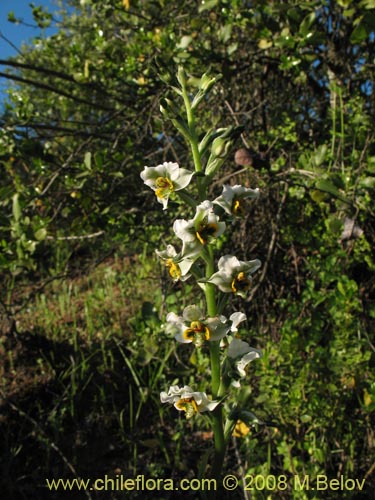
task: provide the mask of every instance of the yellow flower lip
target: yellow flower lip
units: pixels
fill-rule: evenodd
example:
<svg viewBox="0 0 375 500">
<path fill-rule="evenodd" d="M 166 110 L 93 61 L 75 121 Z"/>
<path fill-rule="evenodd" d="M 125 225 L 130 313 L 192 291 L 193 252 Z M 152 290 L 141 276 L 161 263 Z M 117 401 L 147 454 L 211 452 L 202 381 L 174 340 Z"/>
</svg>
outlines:
<svg viewBox="0 0 375 500">
<path fill-rule="evenodd" d="M 182 398 L 175 403 L 176 408 L 178 409 L 186 412 L 186 416 L 187 418 L 191 418 L 195 413 L 198 413 L 198 406 L 194 398 L 190 397 L 191 398 Z"/>
<path fill-rule="evenodd" d="M 156 188 L 155 193 L 158 198 L 163 198 L 168 197 L 169 194 L 173 191 L 174 191 L 174 185 L 172 181 L 166 177 L 158 177 L 155 181 L 155 186 Z"/>
<path fill-rule="evenodd" d="M 210 237 L 216 235 L 218 231 L 218 225 L 215 223 L 203 223 L 205 222 L 201 223 L 196 232 L 196 236 L 202 245 L 205 245 Z"/>
<path fill-rule="evenodd" d="M 169 273 L 173 280 L 177 280 L 180 279 L 181 275 L 182 275 L 180 267 L 171 259 L 167 259 L 166 261 L 166 265 L 169 271 Z"/>
<path fill-rule="evenodd" d="M 200 345 L 205 341 L 208 341 L 210 338 L 210 332 L 209 328 L 199 321 L 192 321 L 189 328 L 188 328 L 183 332 L 183 336 L 185 340 L 190 340 Z"/>
<path fill-rule="evenodd" d="M 245 215 L 245 211 L 243 205 L 239 199 L 234 199 L 232 207 L 232 211 L 234 215 L 239 217 Z"/>
<path fill-rule="evenodd" d="M 251 285 L 251 281 L 247 278 L 244 272 L 239 272 L 237 276 L 233 279 L 231 284 L 231 288 L 234 293 L 238 293 L 238 291 L 245 291 L 249 290 Z"/>
</svg>

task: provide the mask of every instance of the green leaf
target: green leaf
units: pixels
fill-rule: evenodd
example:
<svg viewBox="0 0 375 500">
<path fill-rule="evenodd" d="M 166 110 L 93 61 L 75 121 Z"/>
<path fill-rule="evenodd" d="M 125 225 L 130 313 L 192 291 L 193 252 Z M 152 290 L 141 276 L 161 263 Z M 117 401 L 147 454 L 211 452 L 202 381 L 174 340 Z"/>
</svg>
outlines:
<svg viewBox="0 0 375 500">
<path fill-rule="evenodd" d="M 326 157 L 327 151 L 328 150 L 327 145 L 323 144 L 324 145 L 319 146 L 315 152 L 312 158 L 313 161 L 315 166 L 320 166 L 324 161 Z"/>
<path fill-rule="evenodd" d="M 46 228 L 41 228 L 34 233 L 35 238 L 37 241 L 41 241 L 45 240 L 46 236 L 47 236 L 47 232 Z"/>
<path fill-rule="evenodd" d="M 200 13 L 206 10 L 214 8 L 218 3 L 218 0 L 202 0 L 202 2 L 198 9 L 199 14 Z"/>
<path fill-rule="evenodd" d="M 342 220 L 337 217 L 333 216 L 326 221 L 326 225 L 329 231 L 334 234 L 337 235 L 341 234 L 343 229 L 343 224 Z"/>
<path fill-rule="evenodd" d="M 315 186 L 316 189 L 323 192 L 324 193 L 328 193 L 332 195 L 336 198 L 339 199 L 344 202 L 350 204 L 350 201 L 343 195 L 341 193 L 335 185 L 330 181 L 326 179 L 320 179 L 316 181 Z"/>
<path fill-rule="evenodd" d="M 362 0 L 360 3 L 360 7 L 362 7 L 366 9 L 375 9 L 375 0 Z"/>
<path fill-rule="evenodd" d="M 355 44 L 360 43 L 367 39 L 369 34 L 363 22 L 361 21 L 354 29 L 350 37 L 350 39 L 351 43 Z"/>
<path fill-rule="evenodd" d="M 360 186 L 369 189 L 374 189 L 375 187 L 375 177 L 369 176 L 362 179 L 360 180 L 359 185 Z"/>
<path fill-rule="evenodd" d="M 19 196 L 17 192 L 13 197 L 12 211 L 14 219 L 18 222 L 21 218 L 22 214 L 21 209 L 19 202 Z"/>
<path fill-rule="evenodd" d="M 301 23 L 299 29 L 299 31 L 302 37 L 306 38 L 309 34 L 311 31 L 311 27 L 313 24 L 315 20 L 315 12 L 312 12 L 306 16 Z"/>
<path fill-rule="evenodd" d="M 177 46 L 178 49 L 185 50 L 191 43 L 193 39 L 192 36 L 188 35 L 184 35 L 181 39 Z"/>
<path fill-rule="evenodd" d="M 310 193 L 311 198 L 317 203 L 320 203 L 327 200 L 329 198 L 328 194 L 322 191 L 318 190 L 312 190 Z"/>
<path fill-rule="evenodd" d="M 8 14 L 8 22 L 15 23 L 19 22 L 18 21 L 13 11 L 10 11 Z"/>
<path fill-rule="evenodd" d="M 86 152 L 84 156 L 84 161 L 85 167 L 89 170 L 91 170 L 91 162 L 92 156 L 91 152 Z"/>
</svg>

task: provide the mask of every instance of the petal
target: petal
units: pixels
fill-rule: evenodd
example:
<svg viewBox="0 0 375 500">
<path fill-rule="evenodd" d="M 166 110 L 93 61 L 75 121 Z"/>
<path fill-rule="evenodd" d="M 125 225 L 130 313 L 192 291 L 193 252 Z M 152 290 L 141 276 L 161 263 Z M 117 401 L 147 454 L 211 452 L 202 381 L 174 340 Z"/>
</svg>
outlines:
<svg viewBox="0 0 375 500">
<path fill-rule="evenodd" d="M 170 178 L 170 169 L 168 169 L 169 162 L 166 162 L 162 164 L 157 166 L 158 167 L 154 167 L 154 171 L 153 176 L 154 174 L 157 178 L 158 177 Z"/>
<path fill-rule="evenodd" d="M 208 200 L 205 200 L 196 207 L 198 212 L 199 211 L 202 212 L 213 211 L 213 206 L 212 202 Z"/>
<path fill-rule="evenodd" d="M 227 320 L 225 316 L 222 315 L 218 317 L 210 317 L 206 319 L 205 324 L 209 328 L 211 335 L 209 341 L 215 341 L 220 340 L 225 337 L 225 336 L 229 331 L 229 327 L 227 323 Z"/>
<path fill-rule="evenodd" d="M 251 362 L 256 359 L 258 359 L 262 357 L 262 352 L 259 350 L 254 348 L 250 348 L 252 349 L 242 358 L 241 362 L 247 364 Z"/>
<path fill-rule="evenodd" d="M 193 340 L 186 339 L 183 334 L 183 332 L 180 332 L 174 336 L 175 340 L 180 343 L 191 343 L 192 341 Z"/>
<path fill-rule="evenodd" d="M 233 338 L 231 342 L 228 347 L 227 356 L 231 358 L 236 358 L 244 355 L 249 352 L 251 348 L 248 343 L 237 338 Z"/>
<path fill-rule="evenodd" d="M 174 182 L 175 190 L 177 191 L 183 189 L 188 186 L 194 174 L 194 173 L 188 170 L 184 169 L 180 168 L 182 169 L 179 169 L 178 178 L 174 179 L 175 178 L 170 179 Z"/>
<path fill-rule="evenodd" d="M 195 392 L 192 396 L 195 400 L 198 406 L 198 410 L 201 412 L 214 410 L 219 403 L 219 401 L 213 401 L 209 399 L 208 398 L 206 394 L 207 393 L 199 392 Z"/>
<path fill-rule="evenodd" d="M 261 262 L 258 258 L 254 260 L 248 261 L 241 261 L 240 264 L 238 271 L 244 271 L 248 274 L 249 273 L 253 273 L 258 270 L 261 266 Z"/>
<path fill-rule="evenodd" d="M 219 259 L 218 264 L 218 269 L 221 270 L 225 271 L 225 273 L 231 276 L 232 275 L 234 270 L 235 270 L 240 267 L 240 262 L 237 258 L 237 257 L 230 255 L 224 255 Z"/>
<path fill-rule="evenodd" d="M 178 164 L 175 162 L 164 162 L 162 166 L 164 167 L 164 171 L 165 175 L 164 176 L 169 178 L 174 182 L 179 177 L 181 169 L 180 169 Z"/>
<path fill-rule="evenodd" d="M 220 402 L 218 401 L 210 401 L 202 408 L 198 407 L 199 411 L 203 412 L 206 411 L 213 411 L 217 406 Z"/>
<path fill-rule="evenodd" d="M 226 293 L 228 293 L 232 292 L 231 283 L 232 279 L 230 275 L 227 274 L 222 271 L 217 271 L 219 272 L 214 273 L 206 282 L 213 283 L 222 291 Z"/>
<path fill-rule="evenodd" d="M 192 221 L 187 221 L 183 219 L 176 219 L 173 225 L 173 230 L 175 233 L 177 237 L 178 237 L 185 242 L 191 242 L 195 241 L 194 227 L 192 223 Z"/>
<path fill-rule="evenodd" d="M 238 324 L 246 320 L 247 318 L 245 314 L 241 312 L 236 312 L 232 314 L 229 319 L 232 321 L 231 331 L 233 332 L 237 332 L 238 330 L 237 328 Z"/>
<path fill-rule="evenodd" d="M 177 315 L 176 313 L 172 312 L 171 312 L 167 314 L 166 319 L 167 322 L 178 323 L 182 322 L 182 318 Z"/>
<path fill-rule="evenodd" d="M 147 184 L 151 179 L 152 181 L 157 178 L 157 176 L 153 167 L 149 167 L 145 166 L 143 171 L 140 174 L 141 179 Z"/>
<path fill-rule="evenodd" d="M 226 226 L 225 222 L 218 222 L 217 225 L 218 225 L 218 229 L 215 235 L 216 238 L 223 234 L 226 228 Z"/>
<path fill-rule="evenodd" d="M 172 258 L 172 259 L 177 256 L 177 253 L 174 247 L 174 246 L 169 244 L 168 246 L 167 244 L 166 250 L 161 251 L 155 250 L 155 252 L 160 259 L 166 260 Z"/>
<path fill-rule="evenodd" d="M 181 257 L 185 259 L 185 258 L 189 260 L 192 259 L 193 261 L 194 262 L 202 250 L 202 245 L 201 245 L 194 236 L 194 241 L 184 241 L 181 253 Z"/>
<path fill-rule="evenodd" d="M 225 202 L 229 204 L 231 204 L 233 200 L 235 193 L 235 188 L 229 185 L 223 185 L 222 197 Z"/>
<path fill-rule="evenodd" d="M 157 197 L 157 201 L 163 205 L 163 210 L 166 210 L 167 208 L 169 197 L 170 196 L 166 196 L 162 198 Z"/>
<path fill-rule="evenodd" d="M 160 393 L 160 398 L 162 403 L 169 402 L 173 402 L 180 397 L 180 396 L 182 389 L 180 389 L 178 385 L 173 385 L 168 389 L 168 393 L 164 391 Z"/>
<path fill-rule="evenodd" d="M 194 321 L 198 321 L 203 318 L 203 314 L 201 310 L 198 306 L 194 305 L 189 305 L 184 309 L 183 313 L 183 317 L 185 321 L 190 322 Z"/>
<path fill-rule="evenodd" d="M 192 259 L 184 259 L 178 262 L 178 263 L 181 273 L 181 279 L 184 281 L 187 277 L 189 271 L 194 262 L 194 260 Z"/>
<path fill-rule="evenodd" d="M 182 318 L 178 316 L 173 312 L 167 314 L 166 319 L 167 324 L 165 326 L 165 332 L 170 335 L 174 336 L 179 333 L 185 329 L 185 325 Z"/>
<path fill-rule="evenodd" d="M 259 190 L 258 188 L 254 189 L 244 187 L 240 185 L 236 185 L 232 187 L 232 189 L 234 197 L 243 198 L 241 199 L 251 198 L 255 198 L 259 197 Z"/>
</svg>

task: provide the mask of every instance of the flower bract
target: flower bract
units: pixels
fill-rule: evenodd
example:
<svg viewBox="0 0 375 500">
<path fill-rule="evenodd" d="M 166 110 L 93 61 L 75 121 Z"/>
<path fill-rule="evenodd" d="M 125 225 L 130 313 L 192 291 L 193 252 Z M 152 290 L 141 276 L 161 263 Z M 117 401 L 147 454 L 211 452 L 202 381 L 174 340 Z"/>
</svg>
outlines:
<svg viewBox="0 0 375 500">
<path fill-rule="evenodd" d="M 140 175 L 145 184 L 155 191 L 158 202 L 162 204 L 164 211 L 167 207 L 169 198 L 173 192 L 178 191 L 187 187 L 194 173 L 184 168 L 180 168 L 178 164 L 173 162 L 164 162 L 164 163 L 155 167 L 151 167 L 145 166 Z"/>
</svg>

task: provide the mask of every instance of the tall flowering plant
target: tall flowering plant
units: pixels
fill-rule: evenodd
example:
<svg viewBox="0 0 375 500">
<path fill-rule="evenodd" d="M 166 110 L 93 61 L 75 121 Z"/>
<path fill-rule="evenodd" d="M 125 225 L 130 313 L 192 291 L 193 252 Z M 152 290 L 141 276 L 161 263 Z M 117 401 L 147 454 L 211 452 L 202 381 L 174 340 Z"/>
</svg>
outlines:
<svg viewBox="0 0 375 500">
<path fill-rule="evenodd" d="M 172 121 L 187 142 L 191 150 L 194 169 L 184 168 L 173 162 L 167 162 L 154 167 L 147 165 L 141 173 L 144 183 L 152 189 L 164 210 L 168 209 L 169 200 L 178 197 L 191 208 L 191 219 L 174 219 L 173 230 L 177 239 L 181 240 L 179 252 L 171 245 L 155 252 L 166 266 L 173 281 L 195 280 L 202 291 L 204 307 L 193 304 L 185 307 L 180 315 L 170 311 L 166 317 L 166 329 L 180 344 L 193 344 L 197 350 L 206 345 L 210 360 L 210 394 L 200 392 L 189 386 L 173 385 L 160 394 L 161 402 L 171 404 L 188 418 L 204 413 L 210 414 L 214 439 L 214 452 L 210 477 L 219 478 L 228 442 L 238 421 L 256 419 L 253 414 L 236 403 L 229 408 L 226 404 L 230 392 L 237 390 L 246 374 L 246 367 L 252 361 L 261 357 L 261 352 L 238 337 L 238 326 L 247 319 L 242 311 L 232 312 L 229 317 L 223 314 L 230 295 L 245 297 L 251 286 L 252 276 L 262 264 L 259 260 L 240 261 L 235 255 L 216 256 L 217 239 L 226 231 L 228 220 L 242 216 L 245 212 L 247 200 L 257 198 L 260 191 L 237 185 L 223 185 L 222 194 L 212 201 L 208 199 L 210 183 L 223 164 L 233 141 L 237 138 L 242 129 L 238 127 L 211 130 L 200 140 L 196 128 L 196 111 L 199 104 L 219 78 L 205 74 L 201 77 L 197 93 L 193 97 L 188 91 L 186 74 L 180 67 L 177 76 L 178 85 L 171 88 L 183 100 L 186 115 L 181 116 L 173 102 L 164 98 L 161 103 L 161 113 Z"/>
</svg>

